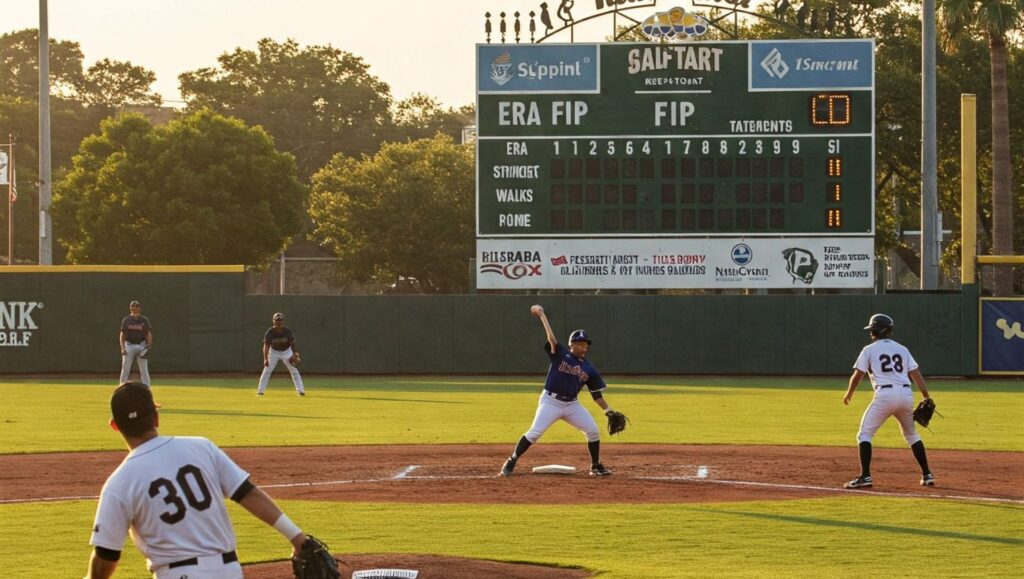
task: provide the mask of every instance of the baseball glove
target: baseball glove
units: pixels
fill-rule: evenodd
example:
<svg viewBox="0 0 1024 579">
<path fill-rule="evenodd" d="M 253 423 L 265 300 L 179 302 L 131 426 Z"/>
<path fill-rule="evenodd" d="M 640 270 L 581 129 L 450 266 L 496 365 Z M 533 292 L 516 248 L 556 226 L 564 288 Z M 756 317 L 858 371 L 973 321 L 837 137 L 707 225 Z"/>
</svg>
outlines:
<svg viewBox="0 0 1024 579">
<path fill-rule="evenodd" d="M 301 362 L 301 358 L 300 354 L 296 352 L 292 354 L 292 355 L 289 359 L 290 364 L 293 366 L 298 366 Z"/>
<path fill-rule="evenodd" d="M 298 556 L 292 558 L 292 570 L 296 579 L 340 579 L 341 575 L 338 568 L 338 562 L 331 554 L 326 545 L 311 535 L 307 535 L 307 539 L 303 544 Z"/>
<path fill-rule="evenodd" d="M 931 398 L 926 398 L 919 403 L 913 412 L 913 420 L 925 427 L 928 427 L 935 411 L 936 406 L 934 402 Z"/>
<path fill-rule="evenodd" d="M 611 410 L 605 413 L 608 419 L 608 431 L 610 435 L 614 435 L 620 432 L 624 431 L 629 421 L 626 415 L 614 410 Z"/>
</svg>

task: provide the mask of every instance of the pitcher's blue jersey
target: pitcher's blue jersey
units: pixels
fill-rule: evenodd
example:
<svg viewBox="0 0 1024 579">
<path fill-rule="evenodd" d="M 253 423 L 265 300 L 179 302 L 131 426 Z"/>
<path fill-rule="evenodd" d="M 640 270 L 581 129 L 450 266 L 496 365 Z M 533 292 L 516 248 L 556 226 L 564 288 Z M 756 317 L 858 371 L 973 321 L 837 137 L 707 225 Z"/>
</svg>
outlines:
<svg viewBox="0 0 1024 579">
<path fill-rule="evenodd" d="M 591 392 L 604 390 L 606 385 L 599 373 L 586 359 L 580 359 L 572 355 L 566 347 L 561 344 L 556 344 L 555 352 L 551 353 L 549 344 L 545 341 L 544 348 L 551 361 L 544 388 L 557 395 L 571 399 L 575 399 L 585 384 Z"/>
</svg>

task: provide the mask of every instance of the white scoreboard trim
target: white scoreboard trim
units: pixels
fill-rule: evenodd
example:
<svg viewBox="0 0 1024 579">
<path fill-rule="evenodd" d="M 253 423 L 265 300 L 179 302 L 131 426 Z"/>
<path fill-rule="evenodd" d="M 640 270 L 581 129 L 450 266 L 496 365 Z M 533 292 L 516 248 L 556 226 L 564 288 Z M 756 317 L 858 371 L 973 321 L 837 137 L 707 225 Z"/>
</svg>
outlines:
<svg viewBox="0 0 1024 579">
<path fill-rule="evenodd" d="M 875 279 L 874 239 L 870 237 L 790 237 L 770 238 L 517 239 L 477 239 L 476 276 L 478 289 L 712 289 L 873 288 Z"/>
</svg>

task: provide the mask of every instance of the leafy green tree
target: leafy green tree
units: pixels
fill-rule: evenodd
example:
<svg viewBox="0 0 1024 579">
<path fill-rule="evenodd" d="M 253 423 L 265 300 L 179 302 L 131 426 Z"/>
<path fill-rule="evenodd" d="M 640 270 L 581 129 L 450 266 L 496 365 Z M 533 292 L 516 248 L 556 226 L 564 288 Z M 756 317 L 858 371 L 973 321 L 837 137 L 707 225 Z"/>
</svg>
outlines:
<svg viewBox="0 0 1024 579">
<path fill-rule="evenodd" d="M 198 111 L 156 128 L 138 114 L 104 120 L 100 133 L 85 139 L 69 173 L 55 187 L 53 210 L 57 238 L 67 250 L 67 261 L 77 263 L 207 264 L 262 264 L 279 252 L 289 237 L 300 231 L 305 190 L 296 177 L 293 157 L 275 150 L 272 139 L 260 128 L 247 128 L 241 121 L 206 111 Z"/>
<path fill-rule="evenodd" d="M 150 92 L 150 87 L 156 80 L 156 75 L 145 68 L 133 65 L 129 62 L 103 59 L 89 67 L 78 87 L 79 96 L 86 104 L 118 108 L 128 105 L 144 105 L 159 106 L 162 101 L 161 97 Z"/>
<path fill-rule="evenodd" d="M 463 128 L 475 123 L 475 107 L 468 104 L 457 109 L 450 107 L 446 108 L 435 98 L 421 93 L 417 93 L 406 99 L 398 102 L 393 108 L 391 118 L 392 127 L 387 140 L 392 141 L 416 140 L 431 137 L 438 133 L 447 134 L 460 143 Z"/>
<path fill-rule="evenodd" d="M 338 255 L 341 275 L 359 282 L 396 280 L 400 277 L 415 278 L 426 291 L 458 292 L 467 290 L 467 264 L 474 252 L 474 153 L 470 146 L 455 144 L 449 136 L 437 135 L 431 138 L 405 143 L 385 143 L 374 157 L 364 156 L 359 159 L 338 155 L 314 177 L 309 209 L 315 225 L 314 235 Z"/>
<path fill-rule="evenodd" d="M 39 80 L 38 69 L 39 37 L 37 29 L 27 29 L 0 35 L 0 98 L 9 99 L 21 98 L 26 100 L 37 101 L 39 92 L 38 87 Z M 73 96 L 83 77 L 82 63 L 83 56 L 79 43 L 68 41 L 57 40 L 50 38 L 49 43 L 49 58 L 51 94 L 55 96 Z"/>
<path fill-rule="evenodd" d="M 84 70 L 82 53 L 78 42 L 50 39 L 49 48 L 51 87 L 50 111 L 51 125 L 51 160 L 55 178 L 67 169 L 83 138 L 97 131 L 101 120 L 112 114 L 117 107 L 130 104 L 159 104 L 160 98 L 148 89 L 155 80 L 154 73 L 126 62 L 103 60 Z M 7 142 L 8 134 L 15 139 L 19 199 L 14 205 L 15 260 L 35 260 L 38 255 L 38 178 L 38 30 L 28 29 L 0 35 L 0 141 Z M 7 219 L 7 203 L 0 203 L 0 218 L 5 224 Z M 3 234 L 0 244 L 7 256 L 7 236 Z M 55 263 L 61 261 L 60 249 L 55 247 Z"/>
<path fill-rule="evenodd" d="M 1012 164 L 1010 156 L 1010 134 L 1008 85 L 1009 37 L 1016 32 L 1022 32 L 1024 0 L 939 0 L 939 5 L 944 48 L 954 50 L 966 38 L 986 38 L 989 46 L 991 74 L 992 176 L 992 237 L 993 253 L 1000 255 L 1013 255 L 1013 221 L 1014 199 L 1012 193 Z M 1009 296 L 1013 291 L 1012 270 L 1008 267 L 998 267 L 995 272 L 994 295 Z"/>
<path fill-rule="evenodd" d="M 270 39 L 259 40 L 256 51 L 237 49 L 218 58 L 219 66 L 187 72 L 179 76 L 181 92 L 191 110 L 206 108 L 242 119 L 250 125 L 259 125 L 272 135 L 280 148 L 296 156 L 300 176 L 307 177 L 319 169 L 336 153 L 348 155 L 371 154 L 377 150 L 388 121 L 391 99 L 389 86 L 369 73 L 369 66 L 359 57 L 329 46 L 310 46 L 302 49 L 293 39 L 280 43 Z"/>
<path fill-rule="evenodd" d="M 151 85 L 156 79 L 154 72 L 127 62 L 104 59 L 84 70 L 82 50 L 77 42 L 51 39 L 49 44 L 50 87 L 53 100 L 63 99 L 79 101 L 83 104 L 112 110 L 127 104 L 158 105 L 162 102 L 159 96 L 151 92 Z M 8 74 L 0 75 L 0 99 L 10 100 L 19 99 L 38 102 L 38 29 L 27 29 L 0 36 L 0 69 Z"/>
</svg>

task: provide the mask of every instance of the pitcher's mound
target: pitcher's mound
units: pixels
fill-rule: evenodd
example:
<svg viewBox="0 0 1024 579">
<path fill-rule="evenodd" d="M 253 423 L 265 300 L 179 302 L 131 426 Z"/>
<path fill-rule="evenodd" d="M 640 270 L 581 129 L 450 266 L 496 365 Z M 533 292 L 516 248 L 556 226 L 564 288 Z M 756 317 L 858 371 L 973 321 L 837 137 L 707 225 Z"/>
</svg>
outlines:
<svg viewBox="0 0 1024 579">
<path fill-rule="evenodd" d="M 410 569 L 419 571 L 418 579 L 478 579 L 482 577 L 499 577 L 511 579 L 579 579 L 593 577 L 590 573 L 581 569 L 510 563 L 476 559 L 418 554 L 347 554 L 339 556 L 342 579 L 349 579 L 354 571 L 373 569 Z M 246 579 L 278 579 L 291 576 L 291 562 L 276 562 L 244 566 Z"/>
</svg>

